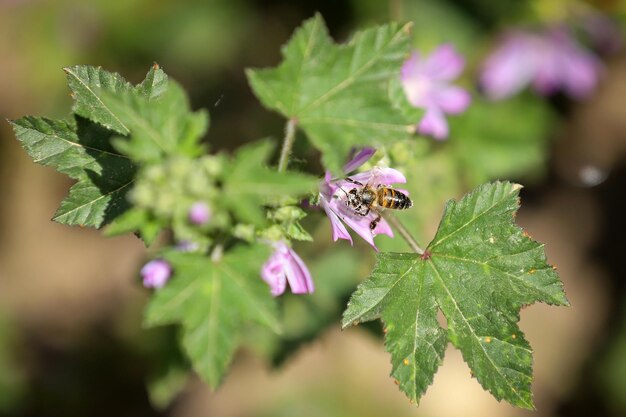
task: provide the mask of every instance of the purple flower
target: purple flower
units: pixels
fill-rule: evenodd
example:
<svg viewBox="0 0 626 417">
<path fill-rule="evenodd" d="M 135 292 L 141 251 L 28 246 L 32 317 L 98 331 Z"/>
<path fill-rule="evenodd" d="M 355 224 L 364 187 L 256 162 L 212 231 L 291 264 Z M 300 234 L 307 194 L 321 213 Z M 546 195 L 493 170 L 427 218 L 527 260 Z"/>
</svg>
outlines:
<svg viewBox="0 0 626 417">
<path fill-rule="evenodd" d="M 281 295 L 285 290 L 288 281 L 292 293 L 297 294 L 313 293 L 314 287 L 310 272 L 300 257 L 283 241 L 279 241 L 274 244 L 274 252 L 262 268 L 261 273 L 262 278 L 270 285 L 272 295 L 275 296 Z"/>
<path fill-rule="evenodd" d="M 370 224 L 378 215 L 374 210 L 365 216 L 361 216 L 347 206 L 347 194 L 352 189 L 360 186 L 346 180 L 332 180 L 330 172 L 326 172 L 324 181 L 320 183 L 320 203 L 324 209 L 331 223 L 333 240 L 342 239 L 348 240 L 353 243 L 352 239 L 343 223 L 347 225 L 372 246 L 376 250 L 378 250 L 374 243 L 374 236 L 378 234 L 385 234 L 393 238 L 393 232 L 384 218 L 379 221 L 374 230 L 370 230 Z M 375 168 L 368 171 L 351 176 L 352 180 L 375 187 L 381 184 L 388 185 L 394 183 L 406 183 L 406 178 L 398 171 L 391 168 Z M 400 190 L 404 193 L 409 194 L 404 190 Z"/>
<path fill-rule="evenodd" d="M 457 114 L 463 112 L 470 105 L 471 97 L 467 91 L 459 87 L 450 84 L 450 82 L 459 76 L 464 66 L 464 58 L 456 52 L 453 46 L 449 44 L 439 46 L 428 58 L 423 58 L 415 51 L 401 68 L 401 80 L 406 97 L 412 106 L 425 109 L 426 113 L 417 126 L 417 131 L 422 134 L 431 136 L 439 140 L 447 138 L 449 130 L 445 114 Z"/>
<path fill-rule="evenodd" d="M 561 90 L 574 98 L 583 98 L 591 94 L 597 83 L 602 68 L 598 59 L 579 45 L 566 29 L 552 29 L 542 33 L 535 33 L 519 31 L 512 32 L 505 36 L 499 46 L 487 59 L 483 67 L 480 80 L 481 85 L 488 98 L 496 100 L 503 99 L 515 94 L 531 83 L 536 92 L 542 95 L 549 95 Z"/>
<path fill-rule="evenodd" d="M 198 225 L 204 225 L 210 220 L 211 216 L 211 211 L 209 207 L 206 203 L 202 202 L 195 202 L 191 207 L 188 212 L 188 218 L 191 223 Z"/>
<path fill-rule="evenodd" d="M 162 288 L 166 284 L 170 277 L 172 272 L 172 268 L 168 262 L 162 259 L 156 259 L 150 261 L 143 266 L 140 272 L 143 279 L 143 285 L 148 288 Z"/>
<path fill-rule="evenodd" d="M 343 169 L 344 173 L 349 173 L 354 171 L 361 166 L 371 158 L 375 153 L 377 149 L 370 147 L 364 147 L 363 149 L 355 153 L 351 158 L 349 162 L 344 165 Z"/>
</svg>

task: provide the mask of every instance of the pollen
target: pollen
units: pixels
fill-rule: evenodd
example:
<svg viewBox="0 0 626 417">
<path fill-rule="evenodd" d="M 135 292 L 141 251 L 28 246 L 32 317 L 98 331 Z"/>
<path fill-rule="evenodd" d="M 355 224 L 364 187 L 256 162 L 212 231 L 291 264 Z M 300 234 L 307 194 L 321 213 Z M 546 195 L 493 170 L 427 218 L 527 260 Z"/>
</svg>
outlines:
<svg viewBox="0 0 626 417">
<path fill-rule="evenodd" d="M 492 235 L 488 240 L 490 244 L 491 242 L 491 244 L 495 243 L 495 239 Z"/>
<path fill-rule="evenodd" d="M 532 274 L 536 273 L 536 269 L 531 269 L 527 272 L 532 275 Z"/>
<path fill-rule="evenodd" d="M 486 343 L 491 343 L 492 339 L 489 337 L 485 337 L 484 340 Z"/>
<path fill-rule="evenodd" d="M 410 362 L 408 358 L 407 360 L 406 357 L 403 361 L 404 366 L 405 365 L 409 365 Z"/>
<path fill-rule="evenodd" d="M 512 339 L 516 339 L 517 335 L 516 337 L 516 334 L 512 334 L 511 337 Z"/>
</svg>

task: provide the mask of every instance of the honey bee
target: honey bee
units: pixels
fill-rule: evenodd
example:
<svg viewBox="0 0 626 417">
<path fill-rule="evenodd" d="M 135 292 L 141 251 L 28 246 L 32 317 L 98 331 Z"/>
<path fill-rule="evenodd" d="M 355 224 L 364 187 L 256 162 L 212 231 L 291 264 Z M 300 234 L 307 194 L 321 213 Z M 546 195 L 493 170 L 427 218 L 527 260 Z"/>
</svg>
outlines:
<svg viewBox="0 0 626 417">
<path fill-rule="evenodd" d="M 381 210 L 387 208 L 389 209 L 402 210 L 410 208 L 413 204 L 411 199 L 405 194 L 399 191 L 381 184 L 374 187 L 369 184 L 363 184 L 350 178 L 345 178 L 345 180 L 360 186 L 345 193 L 347 194 L 346 206 L 356 214 L 362 216 L 367 216 L 372 210 L 378 215 L 370 224 L 370 230 L 374 230 L 381 219 Z"/>
</svg>

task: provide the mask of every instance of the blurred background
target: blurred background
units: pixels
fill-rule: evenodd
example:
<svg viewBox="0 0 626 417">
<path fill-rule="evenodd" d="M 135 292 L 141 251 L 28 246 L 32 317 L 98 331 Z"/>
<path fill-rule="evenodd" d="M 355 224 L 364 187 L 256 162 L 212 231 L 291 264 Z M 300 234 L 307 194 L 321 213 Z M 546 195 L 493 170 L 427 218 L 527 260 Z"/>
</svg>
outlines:
<svg viewBox="0 0 626 417">
<path fill-rule="evenodd" d="M 194 108 L 207 107 L 211 114 L 211 129 L 206 139 L 213 149 L 232 149 L 245 142 L 268 136 L 281 137 L 283 120 L 259 106 L 248 86 L 242 69 L 277 65 L 281 47 L 301 21 L 321 11 L 335 40 L 345 41 L 354 30 L 390 20 L 415 21 L 416 47 L 431 49 L 441 42 L 452 42 L 467 56 L 468 72 L 461 83 L 478 94 L 476 73 L 505 30 L 517 26 L 537 28 L 558 24 L 579 25 L 587 16 L 598 17 L 605 42 L 595 44 L 591 30 L 582 39 L 604 65 L 597 87 L 586 99 L 574 100 L 559 94 L 543 99 L 528 91 L 521 93 L 531 108 L 546 108 L 548 122 L 526 121 L 526 111 L 489 122 L 496 133 L 518 128 L 523 137 L 517 156 L 526 157 L 524 141 L 534 144 L 532 162 L 513 172 L 506 171 L 507 160 L 494 153 L 487 162 L 506 166 L 481 176 L 516 180 L 525 185 L 518 222 L 536 239 L 545 243 L 549 261 L 557 265 L 572 307 L 565 309 L 536 304 L 522 310 L 521 326 L 534 349 L 534 416 L 626 416 L 626 197 L 626 52 L 623 47 L 626 2 L 618 0 L 577 1 L 559 0 L 419 0 L 337 0 L 307 1 L 265 0 L 155 1 L 0 0 L 0 116 L 6 120 L 34 114 L 58 119 L 68 115 L 71 103 L 62 67 L 79 64 L 99 65 L 137 83 L 155 61 L 188 90 Z M 6 121 L 0 122 L 0 416 L 228 416 L 486 416 L 518 416 L 532 414 L 498 402 L 480 387 L 457 351 L 449 347 L 443 365 L 419 406 L 411 405 L 389 377 L 390 364 L 380 336 L 380 325 L 339 331 L 341 305 L 372 264 L 371 250 L 358 243 L 353 250 L 344 241 L 331 246 L 328 221 L 314 214 L 307 224 L 317 242 L 298 247 L 315 276 L 318 292 L 307 301 L 287 296 L 283 302 L 289 337 L 278 346 L 259 337 L 238 354 L 223 386 L 214 394 L 196 378 L 163 364 L 178 356 L 175 328 L 147 330 L 141 328 L 142 310 L 150 293 L 139 284 L 138 271 L 148 254 L 142 243 L 133 236 L 106 239 L 98 231 L 57 225 L 49 220 L 72 184 L 67 177 L 33 163 L 19 145 Z M 423 243 L 431 237 L 446 199 L 460 195 L 474 181 L 460 177 L 453 186 L 424 199 Z M 439 185 L 453 174 L 434 159 L 411 175 L 439 175 Z M 419 200 L 420 188 L 410 195 Z M 480 149 L 489 155 L 489 143 Z"/>
</svg>

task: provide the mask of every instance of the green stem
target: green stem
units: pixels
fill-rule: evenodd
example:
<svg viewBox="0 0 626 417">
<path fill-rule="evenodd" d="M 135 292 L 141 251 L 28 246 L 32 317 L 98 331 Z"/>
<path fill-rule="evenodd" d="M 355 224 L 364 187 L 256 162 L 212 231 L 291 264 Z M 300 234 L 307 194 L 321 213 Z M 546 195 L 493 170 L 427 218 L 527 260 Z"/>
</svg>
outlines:
<svg viewBox="0 0 626 417">
<path fill-rule="evenodd" d="M 297 124 L 297 120 L 294 118 L 290 118 L 287 122 L 285 128 L 285 135 L 278 165 L 278 172 L 282 172 L 286 171 L 288 165 L 289 159 L 291 152 L 295 139 L 296 128 Z"/>
<path fill-rule="evenodd" d="M 424 251 L 403 224 L 392 213 L 388 212 L 384 212 L 383 217 L 390 223 L 393 228 L 397 230 L 402 237 L 407 243 L 413 251 L 420 255 L 424 255 Z"/>
</svg>

